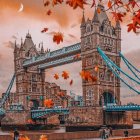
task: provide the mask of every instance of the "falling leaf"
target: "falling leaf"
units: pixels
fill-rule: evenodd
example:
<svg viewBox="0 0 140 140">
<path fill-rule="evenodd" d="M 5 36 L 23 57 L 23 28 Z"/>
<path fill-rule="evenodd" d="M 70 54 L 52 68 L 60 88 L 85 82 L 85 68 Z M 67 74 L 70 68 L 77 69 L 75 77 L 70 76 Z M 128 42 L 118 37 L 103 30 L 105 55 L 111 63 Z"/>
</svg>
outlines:
<svg viewBox="0 0 140 140">
<path fill-rule="evenodd" d="M 48 140 L 47 136 L 45 135 L 41 135 L 39 140 Z"/>
<path fill-rule="evenodd" d="M 59 75 L 57 74 L 55 74 L 54 77 L 57 81 L 59 79 Z"/>
<path fill-rule="evenodd" d="M 20 136 L 18 140 L 30 140 L 28 137 L 23 135 L 24 136 Z"/>
<path fill-rule="evenodd" d="M 57 95 L 61 97 L 64 97 L 64 93 L 62 92 L 58 92 Z"/>
<path fill-rule="evenodd" d="M 73 58 L 75 60 L 79 59 L 81 55 L 80 54 L 76 54 Z"/>
<path fill-rule="evenodd" d="M 97 80 L 97 79 L 94 75 L 93 77 L 89 71 L 81 71 L 80 74 L 81 78 L 86 81 L 91 82 L 89 81 L 94 82 L 98 81 Z"/>
<path fill-rule="evenodd" d="M 44 28 L 41 32 L 42 33 L 44 33 L 48 31 L 48 28 Z"/>
<path fill-rule="evenodd" d="M 45 2 L 44 1 L 44 5 L 45 7 L 49 5 L 50 3 L 50 1 L 48 0 Z"/>
<path fill-rule="evenodd" d="M 51 9 L 50 11 L 49 9 L 46 14 L 49 15 L 53 14 L 52 13 Z"/>
<path fill-rule="evenodd" d="M 73 80 L 70 81 L 70 87 L 73 83 Z"/>
<path fill-rule="evenodd" d="M 59 32 L 58 32 L 56 33 L 55 33 L 53 37 L 53 41 L 57 43 L 58 44 L 60 44 L 60 42 L 63 42 L 63 34 Z"/>
<path fill-rule="evenodd" d="M 108 8 L 111 8 L 112 7 L 112 3 L 111 0 L 109 0 L 108 3 Z"/>
<path fill-rule="evenodd" d="M 62 72 L 62 76 L 66 81 L 69 77 L 69 73 L 65 71 Z"/>
<path fill-rule="evenodd" d="M 100 15 L 101 11 L 101 10 L 98 6 L 97 10 L 97 14 L 98 12 Z"/>
<path fill-rule="evenodd" d="M 120 13 L 112 12 L 110 13 L 112 13 L 114 18 L 115 18 L 116 21 L 121 21 L 122 23 L 122 17 L 124 17 L 124 15 Z"/>
<path fill-rule="evenodd" d="M 60 4 L 64 1 L 62 0 L 52 0 L 52 5 L 54 6 L 58 4 L 59 2 Z"/>
<path fill-rule="evenodd" d="M 44 106 L 48 108 L 50 108 L 54 106 L 54 104 L 52 100 L 53 99 L 45 99 L 44 102 Z"/>
<path fill-rule="evenodd" d="M 67 0 L 66 3 L 67 4 L 72 7 L 74 8 L 72 9 L 77 9 L 75 8 L 79 7 L 83 9 L 84 8 L 84 4 L 88 4 L 86 2 L 86 0 Z"/>
<path fill-rule="evenodd" d="M 132 23 L 127 25 L 128 27 L 128 31 L 129 33 L 132 29 L 133 31 L 134 32 L 136 33 L 136 29 L 139 29 L 140 27 L 135 25 Z"/>
<path fill-rule="evenodd" d="M 34 124 L 35 123 L 32 119 L 28 119 L 27 122 L 29 124 Z"/>
</svg>

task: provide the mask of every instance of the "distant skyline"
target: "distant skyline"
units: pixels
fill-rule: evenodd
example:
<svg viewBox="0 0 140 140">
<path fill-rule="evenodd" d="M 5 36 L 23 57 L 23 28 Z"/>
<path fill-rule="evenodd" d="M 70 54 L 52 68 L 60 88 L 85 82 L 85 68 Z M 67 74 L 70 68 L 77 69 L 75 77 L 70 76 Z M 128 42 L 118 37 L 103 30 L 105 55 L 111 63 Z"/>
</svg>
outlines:
<svg viewBox="0 0 140 140">
<path fill-rule="evenodd" d="M 43 5 L 42 1 L 34 0 L 0 0 L 0 14 L 1 18 L 0 23 L 0 84 L 0 93 L 5 92 L 11 79 L 13 72 L 14 74 L 13 53 L 13 44 L 17 39 L 17 43 L 20 44 L 21 38 L 25 38 L 28 29 L 32 36 L 32 38 L 37 47 L 39 43 L 43 41 L 45 49 L 50 48 L 48 49 L 54 50 L 80 42 L 80 23 L 83 11 L 80 9 L 74 10 L 68 6 L 64 7 L 56 6 L 51 16 L 44 15 L 46 11 Z M 67 89 L 68 91 L 73 90 L 75 93 L 82 94 L 81 81 L 79 74 L 80 69 L 81 71 L 81 62 L 76 63 L 67 65 L 59 67 L 54 68 L 50 70 L 46 70 L 46 81 L 56 82 L 59 85 L 64 89 Z M 126 55 L 127 58 L 139 68 L 140 68 L 139 53 L 140 55 L 140 36 L 135 34 L 131 32 L 127 33 L 126 23 L 121 25 L 122 29 L 122 53 Z M 52 40 L 52 36 L 48 33 L 42 34 L 41 31 L 44 27 L 48 27 L 50 32 L 57 31 L 55 32 L 61 31 L 64 35 L 64 42 L 59 45 L 54 44 Z M 69 83 L 61 79 L 57 82 L 53 77 L 53 73 L 60 73 L 64 70 L 70 71 L 70 75 L 74 82 L 73 86 L 70 86 Z M 87 7 L 85 9 L 86 20 L 88 17 L 92 20 L 94 10 Z M 133 97 L 132 99 L 128 98 L 122 99 L 123 103 L 128 102 L 132 100 L 139 104 L 140 97 Z M 23 12 L 18 12 L 21 2 L 25 6 Z M 121 91 L 126 94 L 127 90 Z M 13 87 L 13 92 L 15 89 Z"/>
</svg>

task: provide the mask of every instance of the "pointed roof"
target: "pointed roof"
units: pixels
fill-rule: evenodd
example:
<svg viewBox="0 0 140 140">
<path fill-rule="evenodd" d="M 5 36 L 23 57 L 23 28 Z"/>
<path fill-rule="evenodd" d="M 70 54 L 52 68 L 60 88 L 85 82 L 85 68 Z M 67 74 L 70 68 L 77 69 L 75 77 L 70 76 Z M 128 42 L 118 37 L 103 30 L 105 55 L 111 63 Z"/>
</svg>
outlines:
<svg viewBox="0 0 140 140">
<path fill-rule="evenodd" d="M 85 26 L 86 21 L 85 20 L 84 9 L 83 11 L 83 15 L 81 23 L 81 27 L 84 26 Z"/>
<path fill-rule="evenodd" d="M 31 48 L 34 46 L 34 42 L 33 44 L 32 38 L 29 32 L 27 34 L 23 45 L 26 52 Z"/>
<path fill-rule="evenodd" d="M 44 51 L 43 44 L 42 42 L 41 51 L 41 52 L 39 53 L 44 54 Z"/>
<path fill-rule="evenodd" d="M 93 22 L 94 20 L 97 21 L 98 20 L 100 24 L 102 24 L 104 20 L 109 20 L 104 7 L 100 2 L 97 7 L 97 9 L 96 9 L 95 8 L 95 13 L 93 18 Z M 97 12 L 97 10 L 98 9 L 100 9 L 100 13 Z"/>
<path fill-rule="evenodd" d="M 120 23 L 118 19 L 116 22 L 116 24 L 115 28 L 120 29 L 121 29 Z"/>
<path fill-rule="evenodd" d="M 92 21 L 95 22 L 99 22 L 97 10 L 95 7 L 95 11 L 94 16 Z"/>
<path fill-rule="evenodd" d="M 15 42 L 14 53 L 16 53 L 17 49 L 16 39 Z"/>
<path fill-rule="evenodd" d="M 82 22 L 80 23 L 85 23 L 85 18 L 84 11 L 83 9 L 83 13 Z"/>
</svg>

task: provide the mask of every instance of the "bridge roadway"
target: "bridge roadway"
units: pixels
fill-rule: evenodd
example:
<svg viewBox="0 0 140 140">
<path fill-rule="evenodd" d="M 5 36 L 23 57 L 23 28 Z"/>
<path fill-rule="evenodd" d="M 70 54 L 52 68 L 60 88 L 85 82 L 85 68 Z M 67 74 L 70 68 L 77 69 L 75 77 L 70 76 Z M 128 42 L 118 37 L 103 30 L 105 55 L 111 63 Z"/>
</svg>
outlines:
<svg viewBox="0 0 140 140">
<path fill-rule="evenodd" d="M 60 109 L 52 109 L 38 110 L 33 110 L 31 111 L 31 115 L 33 119 L 43 117 L 45 115 L 53 113 L 64 114 L 69 114 L 69 109 L 67 108 L 64 108 Z M 140 110 L 140 105 L 119 105 L 121 106 L 117 105 L 113 105 L 111 106 L 107 106 L 103 107 L 103 111 L 104 110 L 107 112 L 115 112 L 130 111 L 135 111 Z"/>
<path fill-rule="evenodd" d="M 61 49 L 50 52 L 48 52 L 42 55 L 30 58 L 24 61 L 23 66 L 23 67 L 27 68 L 25 67 L 35 66 L 37 65 L 39 69 L 45 69 L 60 65 L 62 65 L 78 61 L 82 60 L 81 59 L 81 57 L 76 57 L 76 55 L 81 54 L 81 47 L 80 43 L 76 43 L 78 44 L 70 45 L 72 46 L 65 47 Z"/>
<path fill-rule="evenodd" d="M 67 108 L 49 108 L 51 109 L 37 110 L 31 110 L 31 115 L 32 119 L 35 119 L 40 118 L 48 114 L 56 113 L 57 114 L 69 114 L 69 109 Z M 103 109 L 104 111 L 109 112 L 115 112 L 130 111 L 136 111 L 140 110 L 140 105 L 114 105 L 110 106 L 104 106 Z M 4 115 L 6 113 L 4 109 L 2 108 L 0 108 L 0 116 Z"/>
</svg>

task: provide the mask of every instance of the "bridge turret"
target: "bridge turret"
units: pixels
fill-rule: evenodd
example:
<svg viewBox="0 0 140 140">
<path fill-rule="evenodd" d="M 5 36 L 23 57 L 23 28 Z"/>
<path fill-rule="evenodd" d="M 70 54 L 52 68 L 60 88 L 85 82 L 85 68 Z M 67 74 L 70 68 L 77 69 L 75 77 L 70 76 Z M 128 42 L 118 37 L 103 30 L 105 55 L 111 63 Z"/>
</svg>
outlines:
<svg viewBox="0 0 140 140">
<path fill-rule="evenodd" d="M 83 36 L 86 31 L 86 26 L 85 15 L 84 14 L 85 14 L 83 10 L 83 14 L 83 15 L 80 28 L 81 28 L 81 38 Z"/>
<path fill-rule="evenodd" d="M 120 22 L 118 21 L 116 21 L 115 32 L 115 33 L 117 37 L 116 47 L 117 49 L 117 53 L 121 52 L 121 29 Z"/>
<path fill-rule="evenodd" d="M 44 54 L 45 53 L 43 45 L 43 43 L 42 41 L 41 52 L 39 53 Z"/>
</svg>

